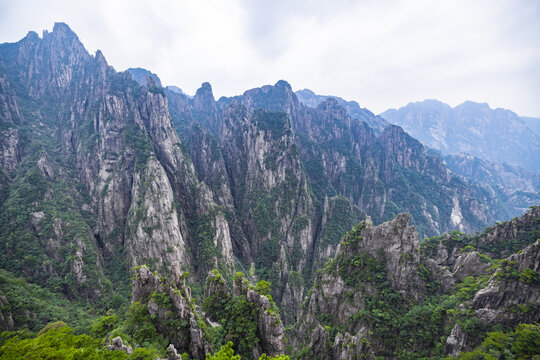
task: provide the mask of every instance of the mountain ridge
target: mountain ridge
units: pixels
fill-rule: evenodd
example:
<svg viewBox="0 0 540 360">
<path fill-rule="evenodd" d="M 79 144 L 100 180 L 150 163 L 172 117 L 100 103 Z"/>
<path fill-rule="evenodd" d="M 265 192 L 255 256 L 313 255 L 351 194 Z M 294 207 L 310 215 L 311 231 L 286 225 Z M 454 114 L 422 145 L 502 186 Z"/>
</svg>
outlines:
<svg viewBox="0 0 540 360">
<path fill-rule="evenodd" d="M 422 102 L 411 103 L 399 109 L 390 109 L 380 114 L 384 118 L 390 122 L 401 126 L 413 136 L 432 148 L 440 151 L 445 155 L 456 153 L 466 153 L 490 161 L 497 161 L 517 165 L 536 172 L 540 169 L 536 154 L 540 154 L 540 137 L 528 128 L 522 118 L 510 110 L 500 108 L 491 109 L 487 103 L 478 103 L 467 101 L 453 108 L 437 100 L 426 100 Z"/>
<path fill-rule="evenodd" d="M 110 307 L 127 317 L 120 330 L 110 318 L 100 320 L 103 335 L 115 332 L 127 342 L 157 346 L 161 355 L 167 342 L 197 358 L 204 358 L 212 343 L 224 345 L 227 334 L 236 340 L 235 349 L 251 359 L 259 356 L 261 351 L 282 352 L 282 323 L 292 325 L 304 316 L 304 303 L 327 260 L 340 256 L 346 244 L 340 239 L 363 218 L 371 217 L 357 233 L 368 239 L 372 252 L 349 270 L 360 277 L 364 262 L 380 277 L 384 269 L 372 260 L 383 250 L 390 272 L 402 283 L 388 282 L 419 301 L 424 298 L 423 289 L 412 289 L 407 282 L 425 272 L 419 262 L 418 238 L 454 230 L 473 232 L 508 216 L 501 202 L 484 188 L 468 183 L 448 170 L 442 160 L 398 126 L 388 124 L 378 135 L 364 120 L 352 117 L 336 98 L 325 99 L 314 108 L 303 104 L 285 81 L 248 90 L 238 97 L 214 99 L 210 83 L 203 83 L 193 97 L 163 86 L 151 76 L 137 82 L 129 71 L 116 73 L 99 50 L 93 57 L 66 24 L 55 24 L 52 33 L 44 32 L 42 39 L 33 32 L 17 43 L 0 45 L 0 268 L 74 302 L 83 301 L 104 314 Z M 196 304 L 217 293 L 225 299 L 205 305 L 221 313 L 216 330 Z M 336 342 L 344 347 L 341 357 L 347 356 L 348 340 L 360 344 L 367 333 L 354 330 L 354 334 L 343 332 Z M 415 245 L 403 252 L 394 251 L 398 240 Z M 249 277 L 259 282 L 252 284 L 234 271 L 249 268 Z M 422 260 L 427 270 L 444 272 L 438 265 Z M 375 353 L 387 354 L 390 350 L 373 341 Z M 10 326 L 8 306 L 0 324 Z M 14 285 L 17 281 L 6 275 L 0 283 Z M 26 322 L 37 325 L 48 320 L 35 318 Z M 220 283 L 208 282 L 205 290 L 202 285 L 208 277 Z M 0 297 L 2 303 L 21 300 Z M 24 314 L 30 319 L 39 309 Z"/>
</svg>

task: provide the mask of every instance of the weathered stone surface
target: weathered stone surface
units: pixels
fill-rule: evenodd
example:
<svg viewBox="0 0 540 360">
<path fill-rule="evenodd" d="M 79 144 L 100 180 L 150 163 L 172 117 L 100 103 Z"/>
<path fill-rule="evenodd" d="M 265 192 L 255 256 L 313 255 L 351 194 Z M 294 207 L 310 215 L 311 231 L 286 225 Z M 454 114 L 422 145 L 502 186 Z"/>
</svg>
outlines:
<svg viewBox="0 0 540 360">
<path fill-rule="evenodd" d="M 207 353 L 212 351 L 211 345 L 204 331 L 198 324 L 198 320 L 205 321 L 195 304 L 191 296 L 191 292 L 185 283 L 184 279 L 178 272 L 178 267 L 173 272 L 172 279 L 160 280 L 160 276 L 152 272 L 143 264 L 135 273 L 132 290 L 132 302 L 139 302 L 147 305 L 148 313 L 152 318 L 157 330 L 167 338 L 175 348 L 182 353 L 187 352 L 194 359 L 204 359 Z M 164 304 L 156 300 L 155 294 L 168 297 L 172 306 Z M 175 320 L 189 325 L 180 329 L 175 326 L 169 325 Z"/>
<path fill-rule="evenodd" d="M 480 256 L 479 252 L 475 251 L 471 251 L 460 255 L 456 260 L 452 270 L 452 273 L 455 278 L 460 281 L 469 276 L 476 276 L 484 274 L 485 272 L 491 265 L 489 261 L 484 259 Z"/>
<path fill-rule="evenodd" d="M 305 303 L 298 321 L 291 333 L 293 346 L 300 349 L 310 343 L 310 358 L 334 359 L 359 358 L 365 356 L 372 359 L 381 349 L 382 339 L 371 336 L 369 324 L 356 321 L 350 322 L 351 317 L 364 308 L 364 297 L 377 294 L 379 290 L 377 281 L 366 280 L 353 286 L 342 278 L 343 270 L 353 272 L 353 268 L 341 268 L 341 266 L 353 266 L 349 259 L 364 258 L 368 256 L 384 266 L 387 279 L 392 288 L 413 304 L 421 302 L 428 293 L 426 281 L 419 275 L 420 266 L 425 267 L 433 281 L 440 281 L 443 292 L 449 290 L 454 286 L 454 279 L 448 270 L 438 265 L 434 260 L 421 258 L 419 247 L 419 239 L 414 227 L 408 225 L 409 218 L 408 214 L 399 214 L 396 218 L 377 226 L 373 226 L 368 222 L 358 226 L 345 237 L 338 247 L 334 260 L 319 273 Z M 319 319 L 332 319 L 331 325 L 347 331 L 329 340 L 329 335 L 323 327 Z"/>
<path fill-rule="evenodd" d="M 343 334 L 339 333 L 335 338 L 333 348 L 333 359 L 336 360 L 363 359 L 374 360 L 375 358 L 374 354 L 370 346 L 370 342 L 367 338 L 367 329 L 360 329 L 356 335 L 352 336 L 348 333 Z"/>
<path fill-rule="evenodd" d="M 142 84 L 137 84 L 128 73 L 118 73 L 108 65 L 100 50 L 92 57 L 68 26 L 58 22 L 51 33 L 45 31 L 42 38 L 33 32 L 18 43 L 10 44 L 14 58 L 2 52 L 0 62 L 9 58 L 9 71 L 0 75 L 0 120 L 3 124 L 0 145 L 0 175 L 9 178 L 20 162 L 29 156 L 30 142 L 22 149 L 18 126 L 30 131 L 28 139 L 45 142 L 56 141 L 51 147 L 57 149 L 60 155 L 42 151 L 37 165 L 45 178 L 55 182 L 59 175 L 69 178 L 75 177 L 83 186 L 79 189 L 68 188 L 73 193 L 81 192 L 85 200 L 84 209 L 92 235 L 86 242 L 87 250 L 97 252 L 100 262 L 127 256 L 127 266 L 131 267 L 148 262 L 154 262 L 165 269 L 175 262 L 179 262 L 196 276 L 204 277 L 208 269 L 198 269 L 192 259 L 197 256 L 196 241 L 197 226 L 192 224 L 194 220 L 205 216 L 215 235 L 211 240 L 218 251 L 208 262 L 215 267 L 219 263 L 232 270 L 233 256 L 229 225 L 223 213 L 218 210 L 212 190 L 199 180 L 188 154 L 182 151 L 182 144 L 171 122 L 167 100 L 159 83 L 152 79 Z M 23 119 L 20 102 L 24 101 L 26 113 L 32 113 L 28 119 Z M 17 96 L 11 86 L 13 80 L 19 84 Z M 0 191 L 8 184 L 1 177 Z"/>
<path fill-rule="evenodd" d="M 457 324 L 455 324 L 450 334 L 445 343 L 445 352 L 450 355 L 454 356 L 458 356 L 461 352 L 467 349 L 467 335 L 463 331 L 461 327 Z"/>
<path fill-rule="evenodd" d="M 248 284 L 247 279 L 242 277 L 235 280 L 233 290 L 235 296 L 241 295 L 246 297 L 249 303 L 255 305 L 257 316 L 257 336 L 260 340 L 260 347 L 255 353 L 261 354 L 265 353 L 269 356 L 275 356 L 284 353 L 283 334 L 283 325 L 278 313 L 272 307 L 270 300 L 266 296 L 261 294 L 253 289 Z"/>
<path fill-rule="evenodd" d="M 133 350 L 131 346 L 124 345 L 123 341 L 120 336 L 117 337 L 111 340 L 111 345 L 107 345 L 107 350 L 112 351 L 122 351 L 127 353 L 128 354 L 132 354 Z"/>
<path fill-rule="evenodd" d="M 167 360 L 181 360 L 182 358 L 180 354 L 178 354 L 176 349 L 173 344 L 169 344 L 168 348 L 167 349 L 168 356 Z"/>
<path fill-rule="evenodd" d="M 14 329 L 14 323 L 13 318 L 11 312 L 6 308 L 9 304 L 7 297 L 2 294 L 0 294 L 0 327 L 2 330 L 9 331 L 13 331 Z"/>
<path fill-rule="evenodd" d="M 310 337 L 309 348 L 309 353 L 311 358 L 330 359 L 333 355 L 333 354 L 329 345 L 329 335 L 327 331 L 318 323 L 313 330 Z"/>
<path fill-rule="evenodd" d="M 540 206 L 535 206 L 520 217 L 511 220 L 498 225 L 494 225 L 488 228 L 475 240 L 475 247 L 483 249 L 483 252 L 493 257 L 502 258 L 508 257 L 514 252 L 520 250 L 537 239 L 540 229 Z M 511 246 L 517 242 L 517 246 Z M 496 249 L 499 251 L 494 251 Z"/>
<path fill-rule="evenodd" d="M 535 242 L 519 253 L 511 256 L 503 263 L 502 268 L 496 271 L 486 287 L 477 292 L 472 302 L 472 307 L 476 312 L 481 320 L 489 324 L 502 324 L 508 326 L 516 326 L 520 323 L 532 323 L 540 321 L 540 242 Z M 504 275 L 514 271 L 518 275 Z M 529 272 L 529 276 L 523 276 L 524 271 Z"/>
<path fill-rule="evenodd" d="M 262 259 L 259 263 L 277 274 L 277 279 L 271 279 L 274 283 L 274 297 L 286 314 L 293 318 L 297 313 L 303 293 L 303 284 L 296 284 L 290 281 L 289 274 L 292 270 L 301 274 L 307 270 L 308 260 L 311 255 L 316 228 L 315 219 L 315 208 L 309 192 L 306 174 L 303 172 L 301 162 L 296 152 L 288 118 L 283 113 L 271 113 L 260 110 L 250 113 L 250 110 L 234 100 L 224 111 L 220 138 L 223 154 L 227 164 L 231 183 L 231 190 L 235 195 L 235 203 L 243 222 L 243 228 L 249 248 L 249 256 L 247 260 Z M 277 241 L 276 248 L 270 253 L 264 251 L 265 247 Z M 301 221 L 301 226 L 295 226 L 297 221 Z M 294 259 L 286 255 L 294 253 Z"/>
</svg>

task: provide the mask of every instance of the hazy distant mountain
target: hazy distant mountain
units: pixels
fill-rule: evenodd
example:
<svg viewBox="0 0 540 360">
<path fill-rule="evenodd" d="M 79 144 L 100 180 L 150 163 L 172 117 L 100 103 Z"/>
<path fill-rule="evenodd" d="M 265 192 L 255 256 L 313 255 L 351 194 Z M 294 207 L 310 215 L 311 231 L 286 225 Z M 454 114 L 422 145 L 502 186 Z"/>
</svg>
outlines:
<svg viewBox="0 0 540 360">
<path fill-rule="evenodd" d="M 176 86 L 167 86 L 166 89 L 174 93 L 182 95 L 186 95 L 185 94 L 182 89 Z"/>
<path fill-rule="evenodd" d="M 536 135 L 540 136 L 540 120 L 539 118 L 525 117 L 521 117 L 521 118 L 525 123 L 527 127 L 536 133 Z"/>
<path fill-rule="evenodd" d="M 501 163 L 490 162 L 467 154 L 459 153 L 458 154 L 448 155 L 444 159 L 449 169 L 473 182 L 488 188 L 497 197 L 504 203 L 510 215 L 514 216 L 518 216 L 525 212 L 528 207 L 540 204 L 540 175 L 517 166 Z"/>
<path fill-rule="evenodd" d="M 148 76 L 152 78 L 156 83 L 158 86 L 162 87 L 161 81 L 157 75 L 153 73 L 148 70 L 141 68 L 130 68 L 126 70 L 132 75 L 133 80 L 134 80 L 142 86 L 146 85 L 146 77 Z"/>
<path fill-rule="evenodd" d="M 327 99 L 332 98 L 336 100 L 339 105 L 346 109 L 347 113 L 352 117 L 366 122 L 377 134 L 381 133 L 389 123 L 379 116 L 374 115 L 371 111 L 360 107 L 356 101 L 347 101 L 340 97 L 324 95 L 318 95 L 308 89 L 295 91 L 295 93 L 299 101 L 310 107 L 315 108 Z"/>
<path fill-rule="evenodd" d="M 529 129 L 525 121 L 512 111 L 504 109 L 491 109 L 488 105 L 468 101 L 453 108 L 446 104 L 435 100 L 426 100 L 422 102 L 410 103 L 398 110 L 390 109 L 381 114 L 383 118 L 394 124 L 401 126 L 411 135 L 430 147 L 439 150 L 444 154 L 450 154 L 464 152 L 491 161 L 498 161 L 516 165 L 535 171 L 540 170 L 540 136 Z"/>
</svg>

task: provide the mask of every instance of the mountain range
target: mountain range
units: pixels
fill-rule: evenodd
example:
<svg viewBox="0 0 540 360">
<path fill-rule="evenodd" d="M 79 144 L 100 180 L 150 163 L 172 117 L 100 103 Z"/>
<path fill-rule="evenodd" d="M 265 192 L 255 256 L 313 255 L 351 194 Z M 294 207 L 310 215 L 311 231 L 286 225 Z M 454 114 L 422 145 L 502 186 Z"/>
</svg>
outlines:
<svg viewBox="0 0 540 360">
<path fill-rule="evenodd" d="M 91 56 L 68 25 L 56 22 L 52 32 L 30 33 L 17 43 L 0 44 L 0 298 L 3 305 L 0 324 L 6 330 L 27 328 L 36 332 L 52 320 L 69 320 L 75 317 L 42 304 L 44 297 L 77 314 L 81 333 L 90 328 L 82 320 L 110 311 L 91 326 L 92 337 L 111 339 L 110 350 L 127 353 L 126 341 L 161 357 L 168 345 L 169 359 L 178 359 L 177 350 L 199 360 L 233 340 L 233 349 L 247 359 L 286 352 L 294 357 L 335 359 L 443 355 L 473 349 L 482 339 L 471 337 L 477 326 L 483 335 L 499 322 L 516 329 L 520 322 L 538 322 L 538 260 L 538 207 L 534 207 L 523 217 L 479 233 L 486 227 L 534 204 L 538 186 L 537 174 L 468 157 L 443 157 L 413 137 L 394 123 L 403 109 L 377 116 L 353 102 L 304 90 L 295 93 L 286 81 L 251 89 L 238 96 L 214 99 L 210 83 L 205 83 L 190 97 L 176 87 L 163 87 L 157 75 L 138 67 L 117 73 L 99 50 Z M 507 156 L 521 156 L 523 166 L 535 168 L 538 137 L 525 134 L 515 113 L 481 107 L 486 138 L 501 134 L 495 129 L 509 117 L 516 125 L 516 133 L 507 133 L 509 148 L 523 136 L 523 144 Z M 413 316 L 438 316 L 435 327 L 415 341 L 413 331 L 391 321 L 399 319 L 403 325 L 423 322 Z M 501 280 L 512 294 L 497 302 L 485 294 Z M 0 357 L 21 345 L 12 337 L 0 351 Z M 523 314 L 508 316 L 504 308 L 524 305 Z M 37 340 L 64 328 L 58 324 L 35 336 Z M 477 108 L 469 104 L 459 111 L 459 119 Z M 22 302 L 20 293 L 38 294 Z M 384 340 L 394 336 L 400 340 L 393 345 Z M 453 112 L 437 102 L 432 107 Z M 511 275 L 497 279 L 505 268 Z M 439 119 L 439 114 L 420 118 Z M 460 309 L 459 301 L 469 301 Z"/>
<path fill-rule="evenodd" d="M 519 166 L 531 171 L 539 172 L 540 168 L 540 135 L 531 130 L 528 125 L 536 126 L 534 120 L 520 117 L 512 111 L 500 108 L 492 109 L 485 103 L 481 104 L 468 101 L 453 108 L 448 105 L 436 100 L 426 100 L 422 102 L 411 103 L 397 110 L 391 108 L 379 115 L 391 123 L 401 126 L 412 136 L 423 142 L 426 146 L 438 150 L 445 155 L 457 153 L 465 153 L 488 161 L 506 163 Z"/>
</svg>

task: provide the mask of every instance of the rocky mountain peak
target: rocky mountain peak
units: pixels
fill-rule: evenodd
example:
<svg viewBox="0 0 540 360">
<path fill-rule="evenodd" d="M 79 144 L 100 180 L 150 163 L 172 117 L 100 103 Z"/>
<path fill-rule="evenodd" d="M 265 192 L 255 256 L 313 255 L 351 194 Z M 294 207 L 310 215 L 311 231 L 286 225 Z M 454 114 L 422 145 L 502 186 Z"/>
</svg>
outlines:
<svg viewBox="0 0 540 360">
<path fill-rule="evenodd" d="M 320 103 L 317 107 L 318 110 L 326 111 L 335 109 L 336 110 L 342 111 L 346 113 L 345 109 L 339 105 L 338 101 L 334 98 L 327 98 L 327 99 Z"/>
<path fill-rule="evenodd" d="M 52 32 L 55 36 L 64 37 L 72 37 L 78 39 L 78 37 L 77 36 L 67 24 L 63 22 L 56 22 L 53 27 L 53 31 Z"/>
<path fill-rule="evenodd" d="M 103 63 L 107 65 L 107 62 L 101 50 L 98 49 L 95 54 L 95 58 L 99 63 Z"/>
<path fill-rule="evenodd" d="M 300 105 L 298 100 L 290 85 L 285 80 L 280 80 L 274 85 L 266 85 L 259 88 L 255 88 L 244 92 L 242 99 L 242 103 L 249 109 L 253 110 L 261 108 L 271 111 L 280 111 L 285 112 L 294 120 L 295 117 Z"/>
<path fill-rule="evenodd" d="M 374 298 L 385 298 L 385 302 L 393 295 L 402 306 L 409 302 L 413 304 L 420 302 L 427 296 L 430 284 L 425 280 L 429 277 L 441 280 L 443 275 L 448 276 L 443 268 L 431 261 L 427 261 L 421 255 L 419 248 L 419 238 L 414 226 L 409 226 L 409 214 L 402 213 L 392 220 L 373 227 L 369 221 L 364 221 L 352 229 L 341 241 L 334 258 L 327 263 L 317 276 L 295 328 L 298 337 L 292 342 L 309 343 L 311 348 L 310 353 L 311 358 L 339 359 L 352 357 L 337 356 L 343 352 L 343 338 L 351 338 L 350 341 L 369 345 L 361 349 L 365 358 L 373 358 L 373 351 L 381 352 L 381 345 L 385 340 L 378 339 L 372 335 L 378 331 L 369 319 L 362 320 L 363 316 L 370 307 Z M 352 336 L 357 336 L 356 340 L 352 340 Z"/>
<path fill-rule="evenodd" d="M 87 56 L 89 56 L 83 45 L 80 41 L 78 37 L 71 29 L 67 24 L 59 22 L 55 24 L 51 33 L 44 31 L 43 36 L 43 40 L 50 43 L 51 50 L 60 51 L 67 53 L 72 52 L 72 53 L 80 55 L 84 53 Z"/>
<path fill-rule="evenodd" d="M 39 41 L 40 39 L 39 35 L 34 31 L 29 31 L 26 36 L 22 41 Z"/>
<path fill-rule="evenodd" d="M 290 84 L 287 81 L 283 80 L 279 80 L 275 85 L 275 87 L 281 88 L 287 91 L 292 92 L 292 88 Z"/>
<path fill-rule="evenodd" d="M 138 67 L 139 68 L 128 68 L 126 71 L 131 74 L 132 78 L 139 83 L 139 85 L 143 86 L 147 85 L 147 78 L 150 77 L 153 81 L 156 84 L 152 86 L 155 86 L 162 87 L 162 85 L 161 81 L 157 75 L 153 73 L 146 69 Z"/>
<path fill-rule="evenodd" d="M 215 99 L 213 95 L 213 91 L 210 83 L 208 82 L 203 82 L 200 87 L 196 92 L 194 99 L 195 102 L 203 102 L 212 103 L 216 100 Z"/>
<path fill-rule="evenodd" d="M 212 133 L 217 136 L 221 126 L 221 115 L 218 110 L 217 106 L 210 83 L 204 82 L 197 91 L 193 99 L 192 106 L 192 113 L 195 120 L 200 123 Z"/>
</svg>

